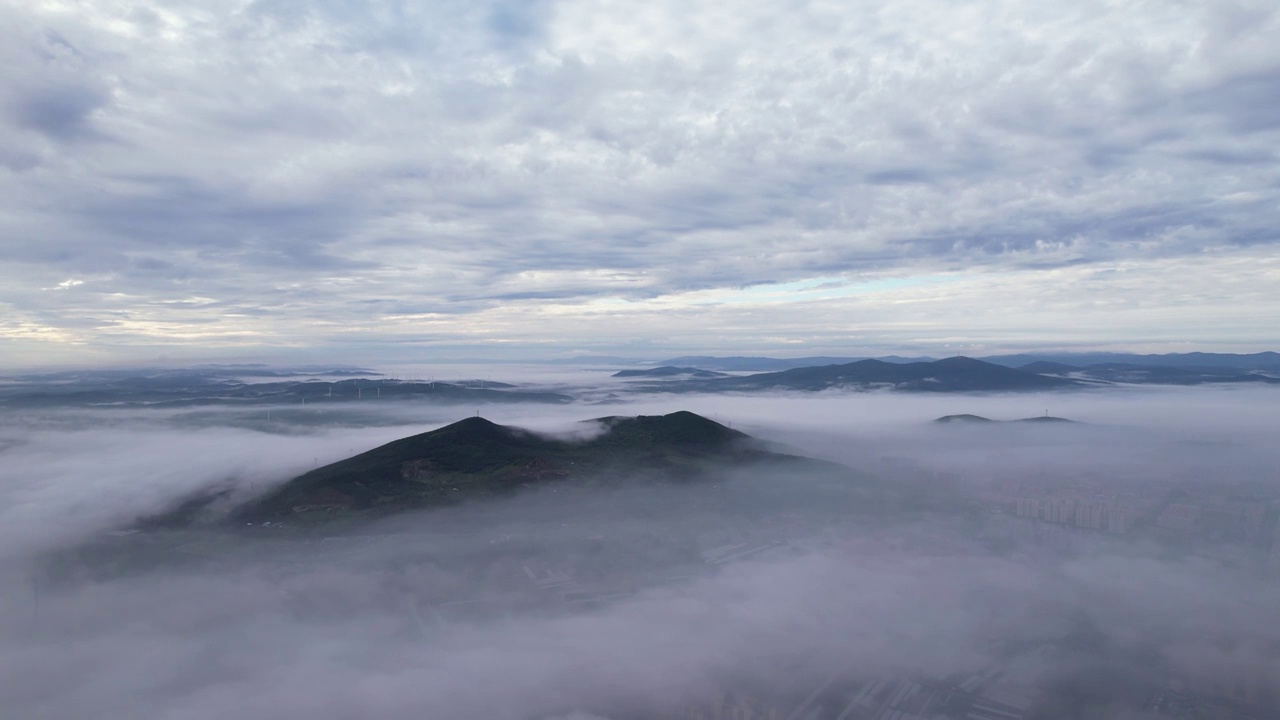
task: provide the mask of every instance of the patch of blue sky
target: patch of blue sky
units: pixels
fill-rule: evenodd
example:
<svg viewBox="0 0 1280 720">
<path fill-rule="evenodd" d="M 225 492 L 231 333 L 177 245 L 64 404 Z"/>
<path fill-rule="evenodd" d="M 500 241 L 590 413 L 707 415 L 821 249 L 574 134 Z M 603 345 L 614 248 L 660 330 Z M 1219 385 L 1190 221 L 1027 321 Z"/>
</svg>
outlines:
<svg viewBox="0 0 1280 720">
<path fill-rule="evenodd" d="M 779 283 L 762 283 L 739 288 L 716 291 L 704 304 L 778 303 L 834 299 L 936 285 L 959 280 L 959 276 L 948 274 L 925 275 L 879 278 L 870 280 L 829 276 Z"/>
</svg>

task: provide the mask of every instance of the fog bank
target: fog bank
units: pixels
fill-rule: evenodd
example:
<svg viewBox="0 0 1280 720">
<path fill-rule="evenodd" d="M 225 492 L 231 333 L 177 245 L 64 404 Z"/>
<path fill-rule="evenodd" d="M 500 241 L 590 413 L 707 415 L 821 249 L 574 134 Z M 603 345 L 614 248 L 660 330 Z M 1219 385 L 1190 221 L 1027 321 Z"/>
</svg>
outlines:
<svg viewBox="0 0 1280 720">
<path fill-rule="evenodd" d="M 665 486 L 614 480 L 603 489 L 552 485 L 499 501 L 421 512 L 326 536 L 293 528 L 206 528 L 123 534 L 130 521 L 207 487 L 231 487 L 245 497 L 315 466 L 457 419 L 460 409 L 400 404 L 331 416 L 231 411 L 63 411 L 0 419 L 0 660 L 0 696 L 13 717 L 76 718 L 407 718 L 874 717 L 886 707 L 922 717 L 961 717 L 994 706 L 1010 717 L 1151 718 L 1182 700 L 1235 717 L 1260 718 L 1280 707 L 1280 631 L 1272 621 L 1280 600 L 1274 540 L 1280 454 L 1272 436 L 1280 415 L 1280 392 L 1200 387 L 1040 395 L 928 397 L 874 394 L 756 397 L 651 395 L 623 404 L 481 407 L 486 418 L 550 433 L 572 433 L 589 417 L 692 410 L 794 452 L 844 463 L 852 469 L 846 479 L 746 470 L 720 482 Z M 940 415 L 968 413 L 1009 421 L 1046 412 L 1080 424 L 1005 423 L 957 427 L 932 423 Z"/>
</svg>

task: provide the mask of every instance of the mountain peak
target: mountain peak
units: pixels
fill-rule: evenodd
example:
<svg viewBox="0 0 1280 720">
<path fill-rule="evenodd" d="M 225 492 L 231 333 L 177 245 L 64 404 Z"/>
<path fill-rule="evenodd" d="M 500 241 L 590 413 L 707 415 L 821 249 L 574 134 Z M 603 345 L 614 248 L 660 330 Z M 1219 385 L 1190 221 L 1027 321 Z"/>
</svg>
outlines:
<svg viewBox="0 0 1280 720">
<path fill-rule="evenodd" d="M 973 414 L 954 414 L 940 417 L 935 419 L 934 422 L 941 423 L 988 423 L 993 422 L 991 419 L 981 416 Z"/>
<path fill-rule="evenodd" d="M 462 419 L 441 428 L 442 429 L 452 428 L 467 429 L 486 429 L 499 428 L 504 427 L 478 415 Z"/>
<path fill-rule="evenodd" d="M 830 388 L 892 389 L 931 392 L 971 392 L 1028 390 L 1073 387 L 1080 384 L 1071 380 L 1034 374 L 962 356 L 929 362 L 891 363 L 875 359 L 863 360 L 841 365 L 800 368 L 777 372 L 710 380 L 699 384 L 698 388 L 824 390 Z"/>
<path fill-rule="evenodd" d="M 463 419 L 442 427 L 428 434 L 438 436 L 447 436 L 456 442 L 464 442 L 508 436 L 512 434 L 512 429 L 498 424 L 477 415 Z"/>
<path fill-rule="evenodd" d="M 666 415 L 648 416 L 643 415 L 632 417 L 614 416 L 597 419 L 610 429 L 609 437 L 616 441 L 659 443 L 677 445 L 717 445 L 748 437 L 744 434 L 707 418 L 688 411 L 678 411 Z"/>
<path fill-rule="evenodd" d="M 934 361 L 933 365 L 940 366 L 975 367 L 991 365 L 989 363 L 966 356 L 958 355 Z"/>
<path fill-rule="evenodd" d="M 749 436 L 689 411 L 680 411 L 665 415 L 598 418 L 609 431 L 591 439 L 575 442 L 546 437 L 519 428 L 497 424 L 476 415 L 432 431 L 404 438 L 299 476 L 239 511 L 237 518 L 245 520 L 291 516 L 323 518 L 335 512 L 364 511 L 376 513 L 484 498 L 554 480 L 608 476 L 625 477 L 628 472 L 650 471 L 673 476 L 697 473 L 699 468 L 763 461 L 800 460 L 751 447 Z"/>
</svg>

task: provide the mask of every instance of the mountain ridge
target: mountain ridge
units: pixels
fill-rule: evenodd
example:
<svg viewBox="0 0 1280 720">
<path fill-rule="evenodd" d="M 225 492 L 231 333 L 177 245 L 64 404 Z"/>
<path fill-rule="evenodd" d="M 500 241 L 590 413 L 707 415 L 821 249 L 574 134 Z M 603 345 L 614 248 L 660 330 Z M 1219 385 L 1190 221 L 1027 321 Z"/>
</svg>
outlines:
<svg viewBox="0 0 1280 720">
<path fill-rule="evenodd" d="M 1153 354 L 1123 353 L 1024 353 L 981 356 L 974 359 L 1015 369 L 1037 362 L 1054 363 L 1074 367 L 1112 363 L 1174 367 L 1206 367 L 1280 371 L 1280 354 L 1271 350 L 1254 353 L 1214 353 L 1200 352 Z M 793 358 L 780 358 L 768 356 L 737 356 L 685 355 L 660 361 L 658 365 L 678 365 L 713 370 L 756 372 L 772 372 L 803 367 L 815 367 L 848 363 L 871 359 L 898 364 L 936 361 L 933 357 L 906 357 L 897 355 L 875 356 L 813 356 Z"/>
<path fill-rule="evenodd" d="M 746 390 L 794 390 L 817 391 L 835 388 L 880 389 L 927 392 L 982 392 L 1056 389 L 1081 386 L 1079 381 L 1046 376 L 1006 367 L 963 356 L 957 356 L 929 362 L 893 363 L 873 359 L 861 360 L 845 364 L 795 368 L 776 372 L 664 385 L 663 390 L 683 389 L 687 391 Z"/>
<path fill-rule="evenodd" d="M 585 440 L 563 439 L 493 422 L 477 416 L 391 442 L 298 476 L 233 512 L 234 519 L 247 522 L 349 514 L 353 512 L 380 513 L 480 499 L 556 481 L 605 477 L 608 473 L 646 474 L 667 479 L 688 479 L 710 471 L 758 463 L 794 463 L 820 465 L 820 461 L 769 451 L 751 436 L 686 410 L 658 416 L 610 416 L 583 422 L 596 423 L 604 431 Z"/>
<path fill-rule="evenodd" d="M 763 356 L 705 356 L 693 355 L 678 357 L 660 361 L 660 365 L 688 366 L 701 369 L 744 372 L 769 372 L 808 367 L 842 364 L 870 359 L 876 359 L 886 362 L 908 362 L 931 361 L 936 358 L 920 357 L 904 357 L 893 355 L 873 358 L 865 356 L 814 356 L 795 358 L 778 358 Z"/>
<path fill-rule="evenodd" d="M 1022 418 L 1011 420 L 997 420 L 974 414 L 956 414 L 938 417 L 932 422 L 942 424 L 973 424 L 977 425 L 988 424 L 1019 423 L 1064 423 L 1079 424 L 1079 422 L 1060 417 L 1047 415 Z"/>
<path fill-rule="evenodd" d="M 637 369 L 626 369 L 613 373 L 611 377 L 620 378 L 673 377 L 686 376 L 698 378 L 705 378 L 726 377 L 725 373 L 693 367 L 685 367 L 669 365 L 663 365 L 655 368 Z"/>
<path fill-rule="evenodd" d="M 1269 384 L 1280 384 L 1280 377 L 1268 375 L 1263 371 L 1224 366 L 1193 366 L 1147 365 L 1127 363 L 1102 363 L 1080 366 L 1075 366 L 1049 361 L 1037 361 L 1020 367 L 1024 371 L 1054 376 L 1066 376 L 1076 379 L 1090 380 L 1102 383 L 1123 384 L 1141 383 L 1146 384 L 1188 385 L 1253 382 Z"/>
<path fill-rule="evenodd" d="M 982 360 L 1011 367 L 1018 367 L 1035 362 L 1044 361 L 1079 367 L 1111 363 L 1121 363 L 1139 365 L 1175 367 L 1218 367 L 1251 370 L 1280 370 L 1280 354 L 1271 350 L 1255 353 L 1212 353 L 1200 352 L 1153 354 L 1121 353 L 1027 353 L 985 356 Z"/>
</svg>

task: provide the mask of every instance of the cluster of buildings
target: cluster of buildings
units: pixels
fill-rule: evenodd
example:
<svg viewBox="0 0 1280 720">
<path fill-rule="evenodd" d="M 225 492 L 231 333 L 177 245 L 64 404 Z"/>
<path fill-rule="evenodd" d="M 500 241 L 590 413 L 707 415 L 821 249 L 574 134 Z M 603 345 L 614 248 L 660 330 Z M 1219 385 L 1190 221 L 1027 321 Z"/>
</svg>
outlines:
<svg viewBox="0 0 1280 720">
<path fill-rule="evenodd" d="M 907 672 L 868 678 L 850 670 L 816 679 L 813 685 L 778 692 L 756 685 L 744 694 L 722 695 L 713 707 L 693 708 L 683 717 L 700 720 L 708 718 L 739 718 L 787 720 L 1023 720 L 1076 716 L 1076 699 L 1070 691 L 1047 691 L 1031 681 L 1026 669 L 1052 659 L 1055 649 L 1047 644 L 1006 662 L 995 662 L 973 671 L 943 678 Z M 1259 671 L 1254 678 L 1234 678 L 1227 682 L 1209 677 L 1192 677 L 1182 673 L 1171 672 L 1166 685 L 1134 687 L 1124 698 L 1113 698 L 1115 712 L 1124 706 L 1135 716 L 1192 720 L 1273 720 L 1280 696 Z"/>
<path fill-rule="evenodd" d="M 1268 720 L 1276 716 L 1274 712 L 1280 697 L 1267 678 L 1262 677 L 1265 671 L 1259 670 L 1256 677 L 1233 677 L 1231 682 L 1206 678 L 1185 677 L 1177 678 L 1171 676 L 1167 685 L 1156 690 L 1142 709 L 1152 718 L 1180 718 L 1186 720 Z"/>
<path fill-rule="evenodd" d="M 1050 480 L 993 482 L 980 494 L 987 507 L 1006 516 L 1038 521 L 1043 528 L 1057 527 L 1069 532 L 1084 529 L 1119 535 L 1138 533 L 1161 539 L 1261 549 L 1273 556 L 1270 562 L 1280 569 L 1280 517 L 1280 500 L 1254 488 L 1232 486 L 1210 487 L 1202 483 L 1181 482 L 1161 485 L 1119 481 L 1110 489 L 1097 478 L 1081 477 L 1064 483 Z"/>
<path fill-rule="evenodd" d="M 1031 716 L 1036 695 L 1032 688 L 1011 678 L 1004 667 L 990 666 L 965 677 L 945 679 L 908 673 L 868 678 L 848 671 L 825 677 L 809 688 L 792 688 L 776 697 L 759 687 L 729 703 L 722 696 L 713 708 L 694 708 L 686 717 L 693 718 L 721 717 L 799 720 L 935 720 L 941 718 L 964 718 L 968 720 L 1021 720 Z"/>
<path fill-rule="evenodd" d="M 1187 496 L 1166 504 L 1154 521 L 1155 526 L 1169 531 L 1207 535 L 1213 540 L 1259 543 L 1267 539 L 1265 531 L 1269 518 L 1269 502 L 1255 498 L 1250 500 L 1205 496 Z"/>
<path fill-rule="evenodd" d="M 1134 512 L 1131 506 L 1124 505 L 1117 498 L 1096 499 L 1065 497 L 1031 498 L 1022 497 L 1014 499 L 1014 515 L 1023 517 L 1120 534 L 1126 533 L 1131 528 Z"/>
</svg>

